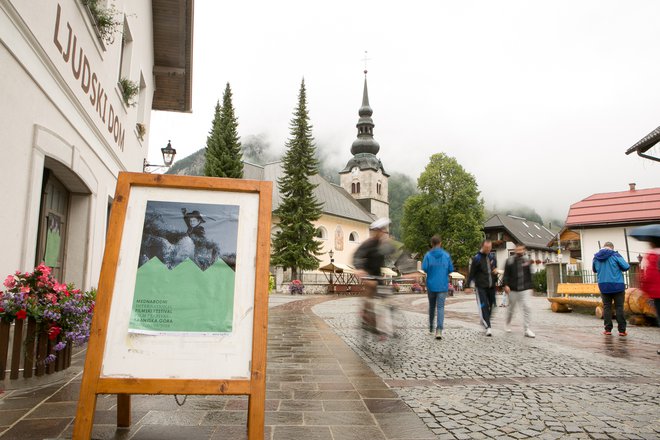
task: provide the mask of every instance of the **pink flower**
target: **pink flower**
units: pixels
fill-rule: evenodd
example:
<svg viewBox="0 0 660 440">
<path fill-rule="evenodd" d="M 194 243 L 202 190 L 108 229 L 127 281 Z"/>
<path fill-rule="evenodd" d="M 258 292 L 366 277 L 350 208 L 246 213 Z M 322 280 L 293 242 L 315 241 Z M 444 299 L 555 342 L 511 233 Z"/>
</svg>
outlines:
<svg viewBox="0 0 660 440">
<path fill-rule="evenodd" d="M 20 292 L 23 293 L 30 293 L 31 289 L 29 286 L 23 286 L 22 288 L 21 286 Z"/>
<path fill-rule="evenodd" d="M 56 304 L 58 299 L 57 296 L 57 295 L 50 293 L 51 294 L 47 294 L 44 296 L 54 304 Z"/>
<path fill-rule="evenodd" d="M 56 282 L 53 287 L 53 289 L 57 292 L 61 292 L 66 291 L 67 287 L 66 284 L 62 283 L 58 283 Z"/>
<path fill-rule="evenodd" d="M 5 280 L 3 284 L 4 284 L 5 287 L 10 288 L 10 289 L 15 287 L 16 283 L 16 281 L 14 275 L 9 275 Z"/>
<path fill-rule="evenodd" d="M 19 319 L 23 320 L 24 319 L 27 317 L 27 313 L 26 310 L 22 309 L 24 310 L 19 310 L 16 314 L 16 318 Z"/>
<path fill-rule="evenodd" d="M 51 272 L 52 269 L 49 267 L 45 265 L 46 264 L 42 262 L 37 268 L 38 271 L 43 272 L 41 273 L 45 276 L 48 276 Z"/>
</svg>

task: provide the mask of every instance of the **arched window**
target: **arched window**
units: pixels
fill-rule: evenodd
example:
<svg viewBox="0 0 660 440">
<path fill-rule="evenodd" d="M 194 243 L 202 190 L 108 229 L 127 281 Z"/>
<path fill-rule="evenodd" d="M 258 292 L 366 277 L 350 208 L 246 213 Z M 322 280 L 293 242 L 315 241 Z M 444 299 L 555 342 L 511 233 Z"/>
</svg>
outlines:
<svg viewBox="0 0 660 440">
<path fill-rule="evenodd" d="M 377 194 L 379 194 L 380 196 L 382 189 L 382 184 L 381 182 L 377 182 Z"/>
<path fill-rule="evenodd" d="M 358 193 L 359 195 L 360 191 L 360 182 L 357 182 L 356 185 L 356 193 Z"/>
<path fill-rule="evenodd" d="M 320 239 L 325 240 L 327 239 L 327 229 L 322 226 L 321 226 L 316 229 L 315 237 Z"/>
<path fill-rule="evenodd" d="M 349 242 L 354 243 L 358 243 L 359 241 L 359 237 L 357 233 L 357 232 L 354 231 L 349 234 Z"/>
<path fill-rule="evenodd" d="M 354 181 L 351 185 L 351 193 L 354 194 L 356 193 L 356 184 Z"/>
</svg>

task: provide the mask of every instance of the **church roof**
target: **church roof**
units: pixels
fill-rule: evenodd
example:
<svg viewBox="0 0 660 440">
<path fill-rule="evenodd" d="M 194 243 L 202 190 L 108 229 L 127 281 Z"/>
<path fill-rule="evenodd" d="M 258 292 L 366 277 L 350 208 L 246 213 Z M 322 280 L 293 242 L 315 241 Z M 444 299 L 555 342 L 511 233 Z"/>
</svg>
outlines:
<svg viewBox="0 0 660 440">
<path fill-rule="evenodd" d="M 329 182 L 317 174 L 310 177 L 310 181 L 315 184 L 314 195 L 317 201 L 322 204 L 322 210 L 324 214 L 337 216 L 364 223 L 370 223 L 374 221 L 375 217 L 367 211 L 347 192 L 339 186 Z M 261 166 L 244 162 L 244 178 L 249 179 L 269 181 L 273 182 L 273 197 L 272 204 L 273 210 L 277 209 L 281 202 L 281 195 L 277 183 L 278 179 L 284 175 L 282 167 L 282 162 L 278 161 Z"/>
</svg>

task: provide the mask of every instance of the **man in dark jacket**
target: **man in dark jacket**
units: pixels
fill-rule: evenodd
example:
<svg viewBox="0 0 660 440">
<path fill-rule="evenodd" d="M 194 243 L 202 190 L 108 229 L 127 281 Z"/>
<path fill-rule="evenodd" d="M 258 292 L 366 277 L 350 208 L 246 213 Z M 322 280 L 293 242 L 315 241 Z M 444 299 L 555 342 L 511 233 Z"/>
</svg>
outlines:
<svg viewBox="0 0 660 440">
<path fill-rule="evenodd" d="M 532 290 L 531 262 L 525 256 L 526 249 L 525 245 L 518 243 L 515 248 L 515 254 L 507 259 L 504 271 L 503 282 L 505 294 L 509 295 L 509 304 L 506 321 L 506 331 L 510 332 L 510 326 L 514 310 L 518 303 L 522 303 L 524 322 L 524 335 L 534 339 L 535 335 L 530 328 L 530 318 L 531 314 L 530 301 Z"/>
<path fill-rule="evenodd" d="M 600 290 L 603 303 L 604 327 L 603 334 L 610 336 L 613 328 L 612 315 L 612 302 L 614 302 L 618 327 L 619 336 L 627 336 L 626 327 L 626 322 L 624 314 L 625 286 L 623 272 L 629 270 L 630 266 L 618 252 L 614 251 L 614 245 L 610 242 L 606 242 L 603 248 L 598 251 L 594 256 L 592 267 L 593 271 L 597 274 L 598 284 Z"/>
<path fill-rule="evenodd" d="M 386 218 L 379 218 L 370 225 L 370 237 L 359 246 L 353 257 L 353 262 L 356 269 L 356 276 L 364 283 L 367 299 L 363 302 L 362 315 L 362 324 L 364 328 L 376 331 L 383 335 L 391 333 L 391 317 L 376 316 L 373 300 L 376 296 L 378 285 L 383 283 L 381 270 L 385 265 L 385 260 L 394 250 L 390 242 L 388 231 L 390 220 Z"/>
<path fill-rule="evenodd" d="M 492 336 L 490 318 L 496 300 L 495 293 L 497 273 L 496 262 L 494 258 L 490 255 L 492 248 L 492 244 L 491 240 L 484 240 L 480 250 L 471 260 L 469 275 L 466 283 L 469 287 L 473 281 L 477 291 L 477 301 L 482 323 L 486 329 L 486 336 Z M 466 288 L 466 293 L 472 293 L 472 288 Z"/>
</svg>

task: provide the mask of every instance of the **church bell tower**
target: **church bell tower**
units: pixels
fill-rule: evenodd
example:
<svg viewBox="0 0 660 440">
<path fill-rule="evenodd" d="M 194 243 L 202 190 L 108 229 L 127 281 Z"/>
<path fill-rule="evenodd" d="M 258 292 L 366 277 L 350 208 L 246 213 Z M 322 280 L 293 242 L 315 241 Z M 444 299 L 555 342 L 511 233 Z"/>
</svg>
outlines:
<svg viewBox="0 0 660 440">
<path fill-rule="evenodd" d="M 375 155 L 379 152 L 380 146 L 373 136 L 374 124 L 372 118 L 373 111 L 369 104 L 367 84 L 367 70 L 364 70 L 365 75 L 362 104 L 359 110 L 359 119 L 356 126 L 358 130 L 357 139 L 352 143 L 351 152 L 353 156 L 339 173 L 341 186 L 349 193 L 366 209 L 376 217 L 389 217 L 388 188 L 388 175 L 385 171 L 381 162 Z"/>
</svg>

